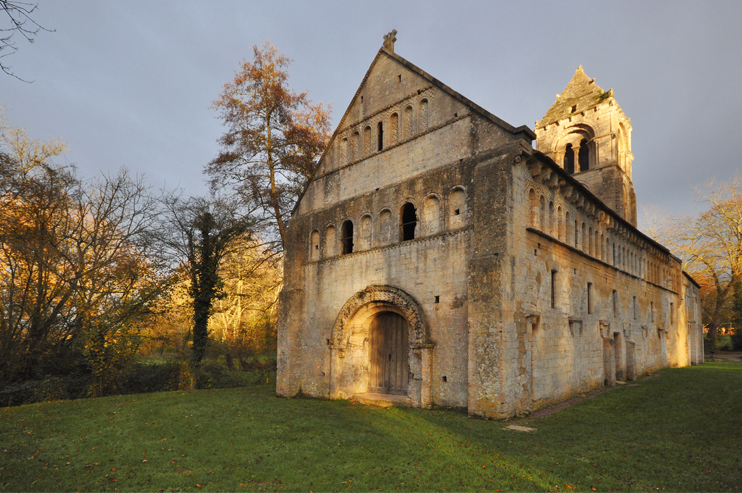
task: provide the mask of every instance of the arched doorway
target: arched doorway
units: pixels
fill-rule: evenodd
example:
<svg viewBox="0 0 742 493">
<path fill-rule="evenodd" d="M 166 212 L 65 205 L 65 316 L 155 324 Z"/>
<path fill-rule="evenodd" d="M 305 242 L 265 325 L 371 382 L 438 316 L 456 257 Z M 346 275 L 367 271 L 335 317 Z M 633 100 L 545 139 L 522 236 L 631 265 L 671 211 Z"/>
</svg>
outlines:
<svg viewBox="0 0 742 493">
<path fill-rule="evenodd" d="M 370 338 L 369 353 L 369 392 L 386 394 L 407 395 L 408 391 L 409 375 L 408 350 L 409 325 L 406 319 L 397 313 L 389 311 L 384 311 L 375 315 L 371 321 L 369 333 Z"/>
<path fill-rule="evenodd" d="M 435 344 L 430 339 L 426 318 L 420 304 L 410 295 L 400 288 L 383 285 L 371 285 L 350 297 L 339 311 L 328 344 L 330 351 L 329 398 L 347 399 L 366 394 L 384 394 L 395 400 L 404 397 L 412 406 L 425 407 L 432 405 L 432 357 Z"/>
</svg>

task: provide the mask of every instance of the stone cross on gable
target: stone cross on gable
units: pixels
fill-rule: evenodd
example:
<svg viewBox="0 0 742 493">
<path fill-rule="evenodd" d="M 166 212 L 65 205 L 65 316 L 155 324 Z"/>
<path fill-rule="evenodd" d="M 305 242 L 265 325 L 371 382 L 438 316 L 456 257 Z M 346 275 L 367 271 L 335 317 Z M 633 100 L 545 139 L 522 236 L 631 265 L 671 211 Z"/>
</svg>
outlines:
<svg viewBox="0 0 742 493">
<path fill-rule="evenodd" d="M 396 40 L 397 29 L 393 29 L 390 33 L 384 35 L 384 40 L 383 47 L 389 51 L 393 53 L 394 51 L 394 44 Z"/>
</svg>

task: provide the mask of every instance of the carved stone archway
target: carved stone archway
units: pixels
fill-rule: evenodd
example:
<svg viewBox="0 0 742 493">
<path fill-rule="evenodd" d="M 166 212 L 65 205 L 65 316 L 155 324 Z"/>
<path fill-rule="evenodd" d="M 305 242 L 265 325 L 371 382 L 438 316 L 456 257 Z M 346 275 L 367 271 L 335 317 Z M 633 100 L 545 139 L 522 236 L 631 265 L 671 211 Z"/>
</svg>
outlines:
<svg viewBox="0 0 742 493">
<path fill-rule="evenodd" d="M 431 405 L 432 352 L 434 345 L 429 336 L 429 328 L 422 308 L 412 296 L 400 288 L 386 285 L 372 285 L 358 292 L 348 299 L 339 312 L 332 330 L 330 343 L 331 357 L 330 398 L 349 398 L 355 393 L 364 392 L 362 384 L 358 385 L 364 374 L 363 351 L 367 342 L 369 325 L 374 316 L 381 312 L 392 312 L 397 313 L 406 319 L 409 325 L 410 372 L 412 376 L 409 396 L 414 406 L 427 407 Z"/>
<path fill-rule="evenodd" d="M 343 306 L 338 315 L 332 331 L 332 345 L 341 346 L 347 342 L 349 335 L 348 328 L 353 324 L 364 321 L 366 317 L 358 311 L 363 310 L 369 312 L 368 317 L 378 312 L 380 308 L 395 312 L 405 317 L 410 325 L 410 344 L 414 347 L 422 347 L 431 343 L 429 339 L 429 329 L 421 307 L 413 297 L 400 288 L 386 285 L 372 285 L 350 297 Z"/>
</svg>

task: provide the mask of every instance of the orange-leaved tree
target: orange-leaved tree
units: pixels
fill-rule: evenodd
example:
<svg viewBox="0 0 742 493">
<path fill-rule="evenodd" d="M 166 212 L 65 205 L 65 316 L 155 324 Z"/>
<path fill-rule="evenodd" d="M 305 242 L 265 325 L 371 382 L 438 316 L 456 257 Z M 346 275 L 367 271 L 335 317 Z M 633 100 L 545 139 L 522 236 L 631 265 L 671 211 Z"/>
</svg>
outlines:
<svg viewBox="0 0 742 493">
<path fill-rule="evenodd" d="M 700 284 L 703 322 L 708 328 L 708 335 L 711 348 L 716 348 L 716 329 L 727 324 L 739 324 L 742 319 L 742 252 L 742 177 L 738 176 L 729 182 L 719 184 L 711 182 L 698 195 L 708 208 L 700 214 L 681 217 L 662 215 L 648 218 L 650 223 L 649 234 L 659 241 L 669 246 L 671 250 L 683 260 L 684 267 Z"/>
<path fill-rule="evenodd" d="M 213 108 L 218 110 L 227 132 L 218 140 L 222 148 L 220 154 L 206 167 L 213 189 L 220 190 L 226 185 L 230 186 L 239 198 L 247 202 L 250 209 L 255 211 L 265 229 L 264 236 L 273 240 L 275 249 L 282 249 L 285 243 L 285 221 L 300 192 L 314 172 L 316 165 L 330 138 L 330 106 L 312 105 L 305 92 L 299 93 L 288 87 L 288 66 L 292 60 L 278 53 L 278 49 L 266 41 L 262 47 L 253 46 L 254 57 L 252 61 L 243 61 L 233 80 L 225 84 L 220 97 L 213 102 Z"/>
</svg>

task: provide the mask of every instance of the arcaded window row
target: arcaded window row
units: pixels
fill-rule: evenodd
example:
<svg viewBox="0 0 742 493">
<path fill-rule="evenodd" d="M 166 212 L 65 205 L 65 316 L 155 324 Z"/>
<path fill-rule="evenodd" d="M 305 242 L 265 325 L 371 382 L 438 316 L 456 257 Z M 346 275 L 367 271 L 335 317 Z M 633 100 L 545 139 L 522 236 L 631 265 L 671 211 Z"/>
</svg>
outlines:
<svg viewBox="0 0 742 493">
<path fill-rule="evenodd" d="M 339 229 L 333 223 L 324 228 L 324 239 L 318 229 L 311 232 L 309 261 L 314 261 L 388 245 L 421 237 L 434 235 L 443 231 L 458 229 L 467 224 L 466 195 L 463 187 L 455 187 L 449 193 L 445 201 L 435 194 L 430 194 L 422 201 L 421 210 L 412 202 L 405 202 L 395 214 L 390 208 L 383 208 L 375 218 L 371 213 L 365 213 L 355 222 L 351 217 L 341 222 Z"/>
<path fill-rule="evenodd" d="M 388 147 L 395 145 L 399 142 L 410 139 L 415 135 L 427 131 L 429 123 L 429 102 L 427 98 L 423 98 L 419 102 L 408 104 L 401 110 L 394 110 L 388 117 L 382 115 L 360 125 L 350 131 L 350 135 L 342 138 L 342 163 L 346 164 L 367 157 Z"/>
<path fill-rule="evenodd" d="M 630 274 L 661 286 L 672 288 L 677 287 L 671 270 L 648 255 L 643 249 L 639 249 L 624 240 L 612 238 L 607 228 L 603 228 L 588 218 L 581 217 L 576 211 L 567 210 L 542 193 L 538 193 L 534 188 L 529 188 L 528 193 L 531 226 L 587 254 Z"/>
</svg>

